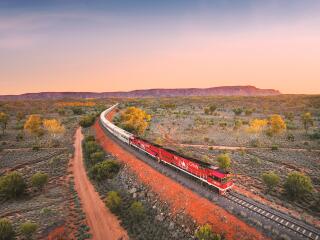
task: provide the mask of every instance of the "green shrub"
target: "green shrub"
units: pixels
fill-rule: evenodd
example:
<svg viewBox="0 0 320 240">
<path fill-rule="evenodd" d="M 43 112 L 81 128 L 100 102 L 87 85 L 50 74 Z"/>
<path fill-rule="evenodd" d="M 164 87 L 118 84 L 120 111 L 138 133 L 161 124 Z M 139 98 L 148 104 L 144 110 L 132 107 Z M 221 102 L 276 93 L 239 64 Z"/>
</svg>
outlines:
<svg viewBox="0 0 320 240">
<path fill-rule="evenodd" d="M 105 203 L 108 208 L 113 212 L 117 212 L 121 206 L 122 200 L 118 192 L 113 191 L 109 191 L 105 200 Z"/>
<path fill-rule="evenodd" d="M 219 234 L 215 234 L 212 232 L 212 228 L 209 224 L 205 224 L 197 229 L 195 233 L 195 237 L 199 240 L 221 240 L 222 238 Z"/>
<path fill-rule="evenodd" d="M 84 114 L 84 112 L 82 108 L 78 107 L 75 107 L 71 108 L 71 109 L 74 115 L 80 115 Z"/>
<path fill-rule="evenodd" d="M 106 179 L 110 179 L 114 177 L 119 171 L 120 169 L 120 164 L 113 160 L 106 160 L 102 162 L 96 164 L 92 167 L 91 168 L 89 172 L 90 177 L 98 181 L 100 181 Z"/>
<path fill-rule="evenodd" d="M 105 157 L 105 153 L 102 151 L 98 151 L 96 152 L 95 152 L 91 154 L 90 153 L 90 158 L 93 163 L 97 163 L 102 161 Z"/>
<path fill-rule="evenodd" d="M 134 201 L 131 205 L 129 209 L 130 214 L 135 220 L 139 220 L 143 219 L 145 215 L 145 211 L 144 207 L 142 203 L 138 201 Z"/>
<path fill-rule="evenodd" d="M 291 172 L 293 173 L 289 173 L 289 174 L 284 185 L 286 192 L 290 198 L 295 199 L 300 199 L 306 196 L 306 194 L 311 193 L 313 189 L 313 186 L 310 177 L 307 176 L 302 173 L 296 172 Z"/>
<path fill-rule="evenodd" d="M 85 142 L 95 141 L 95 137 L 92 135 L 87 136 L 85 138 Z"/>
<path fill-rule="evenodd" d="M 293 142 L 295 141 L 295 138 L 293 134 L 291 133 L 289 133 L 286 138 L 287 138 L 288 141 Z"/>
<path fill-rule="evenodd" d="M 85 145 L 85 152 L 89 155 L 100 150 L 100 146 L 93 141 L 88 141 L 90 142 L 86 142 Z"/>
<path fill-rule="evenodd" d="M 34 233 L 35 235 L 37 228 L 38 230 L 38 225 L 35 223 L 33 223 L 29 221 L 26 222 L 21 224 L 20 227 L 20 232 L 25 238 L 29 240 L 32 239 L 33 239 Z"/>
<path fill-rule="evenodd" d="M 243 110 L 242 108 L 236 108 L 234 109 L 233 110 L 234 114 L 238 116 L 242 114 Z"/>
<path fill-rule="evenodd" d="M 8 219 L 4 218 L 1 218 L 0 221 L 0 240 L 9 240 L 13 239 L 15 234 L 14 231 L 13 227 L 11 223 Z"/>
<path fill-rule="evenodd" d="M 279 176 L 275 173 L 271 171 L 263 173 L 262 178 L 263 181 L 267 187 L 268 191 L 271 191 L 273 189 L 279 184 L 280 180 Z"/>
<path fill-rule="evenodd" d="M 316 131 L 309 135 L 309 137 L 313 140 L 315 140 L 320 139 L 320 130 Z"/>
<path fill-rule="evenodd" d="M 228 170 L 230 168 L 231 164 L 231 160 L 229 155 L 227 154 L 221 154 L 217 157 L 219 168 L 223 170 Z"/>
<path fill-rule="evenodd" d="M 92 126 L 95 120 L 95 116 L 93 115 L 86 115 L 82 117 L 79 123 L 80 126 L 86 128 Z"/>
<path fill-rule="evenodd" d="M 275 151 L 279 149 L 279 148 L 277 144 L 274 144 L 271 146 L 271 150 Z"/>
<path fill-rule="evenodd" d="M 45 173 L 38 172 L 34 174 L 31 178 L 31 180 L 32 186 L 38 188 L 40 190 L 42 190 L 44 186 L 48 183 L 48 175 Z"/>
<path fill-rule="evenodd" d="M 15 171 L 10 173 L 9 173 L 4 176 L 0 177 L 0 196 L 5 198 L 8 199 L 12 198 L 16 198 L 20 196 L 25 192 L 26 186 L 25 182 L 21 174 Z"/>
</svg>

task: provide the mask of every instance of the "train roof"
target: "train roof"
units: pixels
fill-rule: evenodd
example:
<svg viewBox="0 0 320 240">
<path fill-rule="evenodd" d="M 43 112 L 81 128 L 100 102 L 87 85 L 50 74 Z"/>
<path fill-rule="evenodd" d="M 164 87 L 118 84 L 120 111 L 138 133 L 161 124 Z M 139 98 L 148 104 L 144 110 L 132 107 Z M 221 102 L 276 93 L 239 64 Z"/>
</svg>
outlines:
<svg viewBox="0 0 320 240">
<path fill-rule="evenodd" d="M 151 142 L 147 140 L 140 137 L 136 137 L 135 135 L 135 138 L 140 139 L 146 142 L 169 152 L 178 156 L 184 158 L 188 160 L 190 160 L 202 166 L 203 167 L 211 168 L 209 167 L 214 166 L 208 163 L 206 163 L 197 159 L 184 155 L 174 150 L 167 148 L 166 148 L 162 146 Z"/>
</svg>

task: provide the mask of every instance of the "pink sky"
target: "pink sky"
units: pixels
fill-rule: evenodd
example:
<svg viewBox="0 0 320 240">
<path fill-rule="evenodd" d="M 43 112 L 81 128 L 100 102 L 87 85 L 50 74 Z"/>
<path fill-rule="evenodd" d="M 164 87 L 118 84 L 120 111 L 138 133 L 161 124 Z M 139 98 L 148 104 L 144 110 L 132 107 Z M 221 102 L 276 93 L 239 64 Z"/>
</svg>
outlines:
<svg viewBox="0 0 320 240">
<path fill-rule="evenodd" d="M 102 21 L 103 25 L 92 29 L 92 25 L 70 29 L 68 26 L 57 30 L 50 25 L 56 16 L 45 18 L 48 22 L 41 21 L 44 17 L 40 14 L 23 19 L 3 18 L 0 25 L 0 32 L 8 33 L 5 38 L 0 39 L 0 94 L 16 94 L 28 92 L 51 91 L 122 91 L 151 88 L 167 88 L 206 87 L 240 85 L 253 85 L 260 88 L 273 88 L 285 93 L 295 93 L 320 94 L 320 31 L 313 19 L 306 19 L 292 23 L 273 24 L 237 29 L 212 29 L 206 26 L 186 23 L 170 26 L 164 24 L 166 28 L 139 27 L 128 27 L 122 28 L 121 22 L 117 28 L 112 27 L 117 18 L 111 18 L 110 28 L 106 25 L 105 19 L 96 21 Z M 33 31 L 43 28 L 47 31 Z"/>
</svg>

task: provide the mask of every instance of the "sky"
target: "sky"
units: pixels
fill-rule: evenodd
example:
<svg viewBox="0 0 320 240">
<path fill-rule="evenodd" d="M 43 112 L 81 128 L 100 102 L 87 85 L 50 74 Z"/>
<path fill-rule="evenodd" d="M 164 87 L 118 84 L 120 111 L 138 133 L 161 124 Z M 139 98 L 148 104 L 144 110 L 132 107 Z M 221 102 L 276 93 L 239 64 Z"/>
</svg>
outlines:
<svg viewBox="0 0 320 240">
<path fill-rule="evenodd" d="M 142 0 L 118 0 L 114 1 L 86 0 L 0 0 L 0 94 L 17 94 L 29 92 L 54 91 L 126 91 L 138 89 L 161 88 L 184 88 L 193 87 L 202 88 L 220 86 L 251 85 L 261 88 L 273 88 L 289 94 L 320 94 L 320 0 L 255 0 L 164 0 L 158 1 Z"/>
</svg>

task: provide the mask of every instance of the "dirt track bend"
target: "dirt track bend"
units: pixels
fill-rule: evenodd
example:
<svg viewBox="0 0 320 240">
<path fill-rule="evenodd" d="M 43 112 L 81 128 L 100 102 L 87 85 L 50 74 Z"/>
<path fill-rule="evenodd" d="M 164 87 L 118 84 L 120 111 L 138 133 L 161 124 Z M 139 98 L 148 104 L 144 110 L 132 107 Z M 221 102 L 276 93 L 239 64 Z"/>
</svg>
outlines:
<svg viewBox="0 0 320 240">
<path fill-rule="evenodd" d="M 81 132 L 81 128 L 78 128 L 75 135 L 75 151 L 72 170 L 74 176 L 75 188 L 77 191 L 83 207 L 93 240 L 125 240 L 129 239 L 126 232 L 120 225 L 118 220 L 105 206 L 99 195 L 95 190 L 88 177 L 84 166 L 82 150 L 82 142 L 83 136 Z"/>
</svg>

